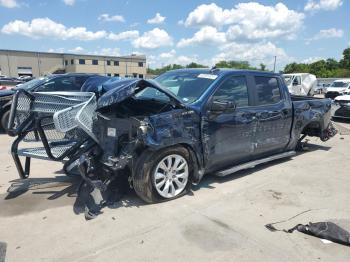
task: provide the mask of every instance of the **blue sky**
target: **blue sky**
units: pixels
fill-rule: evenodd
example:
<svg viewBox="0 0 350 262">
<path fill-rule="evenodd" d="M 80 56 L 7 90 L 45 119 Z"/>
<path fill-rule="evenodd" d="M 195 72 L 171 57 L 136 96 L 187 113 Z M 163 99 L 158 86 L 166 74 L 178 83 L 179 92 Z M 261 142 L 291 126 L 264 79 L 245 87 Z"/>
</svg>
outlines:
<svg viewBox="0 0 350 262">
<path fill-rule="evenodd" d="M 255 65 L 266 63 L 270 69 L 276 54 L 278 69 L 291 61 L 306 62 L 329 57 L 339 59 L 344 48 L 350 47 L 350 4 L 348 0 L 248 1 L 217 0 L 213 1 L 181 0 L 175 1 L 153 0 L 62 0 L 0 0 L 0 49 L 13 49 L 39 51 L 100 54 L 109 55 L 125 55 L 133 53 L 146 54 L 150 68 L 173 63 L 186 64 L 192 61 L 203 63 L 209 66 L 220 60 L 246 60 Z"/>
</svg>

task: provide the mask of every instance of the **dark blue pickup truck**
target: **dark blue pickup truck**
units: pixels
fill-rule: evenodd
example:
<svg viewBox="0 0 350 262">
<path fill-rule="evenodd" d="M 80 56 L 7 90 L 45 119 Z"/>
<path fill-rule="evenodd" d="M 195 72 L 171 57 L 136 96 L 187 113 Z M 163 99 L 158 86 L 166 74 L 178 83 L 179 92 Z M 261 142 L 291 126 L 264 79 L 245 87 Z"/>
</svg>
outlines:
<svg viewBox="0 0 350 262">
<path fill-rule="evenodd" d="M 58 144 L 57 140 L 51 143 L 45 136 L 44 128 L 34 125 L 40 122 L 38 110 L 34 110 L 30 119 L 23 126 L 27 127 L 33 124 L 31 130 L 37 131 L 44 143 L 49 159 L 58 160 L 68 159 L 70 165 L 79 167 L 80 174 L 87 184 L 102 191 L 117 177 L 129 177 L 129 181 L 139 196 L 147 202 L 156 202 L 172 199 L 183 195 L 189 188 L 191 184 L 197 184 L 207 172 L 223 176 L 273 160 L 293 156 L 302 139 L 306 136 L 314 136 L 326 141 L 336 133 L 331 123 L 331 99 L 291 96 L 281 75 L 275 73 L 243 70 L 208 69 L 185 69 L 167 72 L 153 80 L 131 79 L 113 79 L 90 86 L 88 80 L 82 91 L 93 96 L 86 105 L 71 106 L 55 114 L 53 122 L 58 126 L 60 119 L 65 121 L 59 132 L 70 130 L 62 139 L 68 140 L 67 152 L 59 157 L 53 158 L 53 153 L 65 146 L 62 141 Z M 66 127 L 74 121 L 78 122 L 71 127 L 79 127 L 91 138 L 74 145 L 71 144 L 83 136 L 80 131 L 79 136 Z M 58 94 L 56 98 L 66 102 L 78 100 L 78 93 L 73 99 L 63 98 L 63 94 Z M 53 98 L 39 94 L 41 100 L 47 99 L 52 104 Z M 35 102 L 35 94 L 27 94 L 28 98 Z M 13 155 L 17 154 L 16 147 L 13 147 Z M 68 117 L 63 117 L 61 113 L 68 113 Z M 15 103 L 24 99 L 16 98 Z"/>
</svg>

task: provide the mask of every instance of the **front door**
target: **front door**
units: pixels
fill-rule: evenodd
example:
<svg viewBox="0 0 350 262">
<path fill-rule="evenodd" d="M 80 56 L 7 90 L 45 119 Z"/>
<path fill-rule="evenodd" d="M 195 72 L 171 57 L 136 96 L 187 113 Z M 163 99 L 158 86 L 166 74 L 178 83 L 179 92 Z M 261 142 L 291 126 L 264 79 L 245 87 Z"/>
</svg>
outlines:
<svg viewBox="0 0 350 262">
<path fill-rule="evenodd" d="M 241 162 L 248 160 L 253 150 L 252 139 L 256 123 L 254 113 L 251 109 L 250 104 L 251 96 L 249 93 L 246 76 L 230 76 L 221 84 L 209 101 L 207 107 L 207 111 L 202 123 L 202 136 L 206 167 L 207 172 L 214 171 L 229 167 Z M 212 110 L 213 104 L 216 102 L 220 103 L 231 102 L 236 106 L 233 108 L 228 108 L 225 110 Z"/>
</svg>

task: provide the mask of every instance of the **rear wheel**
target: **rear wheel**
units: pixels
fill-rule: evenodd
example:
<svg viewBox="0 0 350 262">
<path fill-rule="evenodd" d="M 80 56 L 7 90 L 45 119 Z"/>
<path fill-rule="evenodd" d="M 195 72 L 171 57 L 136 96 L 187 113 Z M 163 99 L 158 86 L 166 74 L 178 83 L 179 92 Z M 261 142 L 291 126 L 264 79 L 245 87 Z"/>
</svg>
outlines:
<svg viewBox="0 0 350 262">
<path fill-rule="evenodd" d="M 188 150 L 182 147 L 176 147 L 172 148 L 167 148 L 152 154 L 147 154 L 147 157 L 140 158 L 133 180 L 134 188 L 137 194 L 145 201 L 149 203 L 155 203 L 174 199 L 185 194 L 189 188 L 192 169 Z"/>
<path fill-rule="evenodd" d="M 10 112 L 9 110 L 5 112 L 4 112 L 2 116 L 1 117 L 1 126 L 3 129 L 3 130 L 7 131 L 8 127 L 8 124 Z"/>
</svg>

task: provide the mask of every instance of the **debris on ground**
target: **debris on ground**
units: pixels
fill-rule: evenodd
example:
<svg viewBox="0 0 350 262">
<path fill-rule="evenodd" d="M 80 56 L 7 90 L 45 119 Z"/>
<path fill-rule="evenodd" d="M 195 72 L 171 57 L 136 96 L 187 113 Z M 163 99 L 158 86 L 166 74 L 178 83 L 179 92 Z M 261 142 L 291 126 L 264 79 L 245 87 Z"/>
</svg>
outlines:
<svg viewBox="0 0 350 262">
<path fill-rule="evenodd" d="M 333 242 L 336 243 L 348 246 L 350 246 L 350 233 L 344 229 L 332 222 L 322 222 L 312 223 L 310 222 L 309 224 L 305 225 L 299 224 L 292 228 L 286 231 L 289 233 L 293 233 L 296 230 L 303 233 L 323 239 L 325 239 Z"/>
<path fill-rule="evenodd" d="M 114 205 L 126 194 L 129 187 L 127 187 L 128 183 L 126 178 L 120 176 L 116 178 L 103 188 L 97 188 L 83 180 L 82 180 L 81 184 L 78 189 L 77 203 L 76 207 L 80 207 L 75 209 L 75 213 L 85 213 L 85 220 L 90 220 L 96 218 L 101 212 L 102 208 Z M 112 219 L 115 220 L 114 216 Z"/>
<path fill-rule="evenodd" d="M 288 233 L 292 233 L 296 230 L 305 234 L 317 237 L 321 239 L 325 243 L 330 243 L 329 241 L 343 245 L 350 246 L 350 233 L 346 230 L 334 223 L 329 221 L 327 222 L 318 222 L 314 223 L 310 222 L 307 225 L 299 224 L 289 229 L 277 229 L 274 225 L 282 223 L 287 222 L 299 216 L 313 210 L 309 209 L 298 214 L 290 218 L 280 221 L 264 225 L 266 228 L 272 232 L 278 231 Z"/>
</svg>

